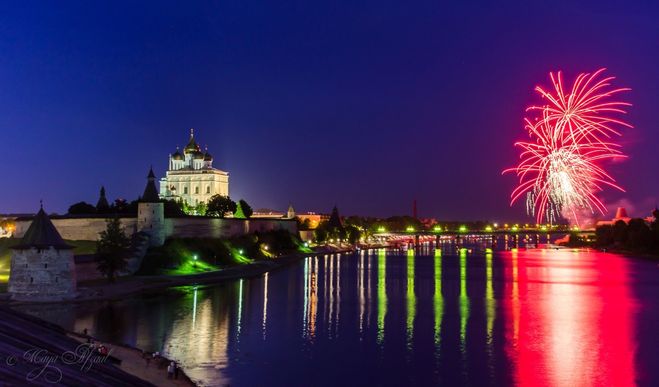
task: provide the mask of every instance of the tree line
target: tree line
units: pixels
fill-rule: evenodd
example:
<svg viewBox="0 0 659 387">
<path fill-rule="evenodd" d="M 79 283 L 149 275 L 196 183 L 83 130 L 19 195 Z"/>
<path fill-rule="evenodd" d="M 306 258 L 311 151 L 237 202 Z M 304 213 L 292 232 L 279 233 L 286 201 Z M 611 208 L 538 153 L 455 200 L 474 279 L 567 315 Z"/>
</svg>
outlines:
<svg viewBox="0 0 659 387">
<path fill-rule="evenodd" d="M 159 199 L 164 205 L 164 216 L 171 217 L 190 215 L 219 217 L 223 218 L 231 213 L 236 218 L 246 219 L 251 217 L 253 213 L 252 207 L 242 198 L 237 203 L 227 196 L 215 195 L 210 198 L 208 202 L 202 202 L 196 205 L 191 205 L 184 201 L 180 200 L 173 200 Z M 84 201 L 78 202 L 72 205 L 68 209 L 67 214 L 72 215 L 123 215 L 136 216 L 138 211 L 139 198 L 130 202 L 125 199 L 117 199 L 111 203 L 107 200 L 104 187 L 101 187 L 99 199 L 95 206 Z"/>
<path fill-rule="evenodd" d="M 632 219 L 627 223 L 621 220 L 612 225 L 602 225 L 596 228 L 596 246 L 603 248 L 615 248 L 627 250 L 635 252 L 654 253 L 659 252 L 659 224 L 658 220 L 659 214 L 659 210 L 655 209 L 653 212 L 654 220 L 648 224 L 644 219 L 636 218 Z"/>
</svg>

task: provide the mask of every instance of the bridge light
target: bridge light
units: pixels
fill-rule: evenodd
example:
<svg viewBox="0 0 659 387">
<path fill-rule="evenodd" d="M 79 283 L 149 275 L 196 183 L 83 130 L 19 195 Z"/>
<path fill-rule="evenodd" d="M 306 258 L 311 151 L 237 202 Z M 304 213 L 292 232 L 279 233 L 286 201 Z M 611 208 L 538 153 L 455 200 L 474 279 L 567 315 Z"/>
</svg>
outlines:
<svg viewBox="0 0 659 387">
<path fill-rule="evenodd" d="M 379 233 L 383 233 L 387 231 L 386 230 L 384 227 L 380 226 L 380 228 L 379 226 L 377 230 Z"/>
<path fill-rule="evenodd" d="M 498 223 L 494 223 L 493 226 L 494 228 L 498 228 Z"/>
<path fill-rule="evenodd" d="M 415 231 L 414 227 L 410 226 L 409 225 L 406 229 L 407 232 L 413 232 Z"/>
<path fill-rule="evenodd" d="M 467 232 L 467 227 L 465 225 L 461 225 L 459 228 L 459 232 L 463 233 L 466 232 Z"/>
<path fill-rule="evenodd" d="M 541 225 L 541 231 L 546 231 L 547 229 L 547 227 L 543 225 L 542 227 Z"/>
<path fill-rule="evenodd" d="M 488 226 L 485 227 L 485 231 L 488 232 L 492 232 L 493 228 L 492 227 L 488 225 Z"/>
<path fill-rule="evenodd" d="M 442 230 L 440 226 L 438 225 L 437 225 L 433 227 L 433 231 L 436 232 L 441 232 Z"/>
<path fill-rule="evenodd" d="M 510 229 L 514 232 L 517 232 L 519 229 L 520 228 L 516 225 L 515 225 Z"/>
</svg>

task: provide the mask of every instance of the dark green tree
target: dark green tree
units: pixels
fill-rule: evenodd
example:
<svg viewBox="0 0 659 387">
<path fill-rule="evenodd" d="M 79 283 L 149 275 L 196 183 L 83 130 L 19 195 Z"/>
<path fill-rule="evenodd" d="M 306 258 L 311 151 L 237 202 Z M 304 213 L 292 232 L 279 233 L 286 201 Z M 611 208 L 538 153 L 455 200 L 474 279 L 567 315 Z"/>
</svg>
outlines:
<svg viewBox="0 0 659 387">
<path fill-rule="evenodd" d="M 603 247 L 607 247 L 613 245 L 615 241 L 614 234 L 614 227 L 611 225 L 603 225 L 596 228 L 596 241 L 597 245 Z"/>
<path fill-rule="evenodd" d="M 650 229 L 647 225 L 643 219 L 635 218 L 630 220 L 627 226 L 628 233 L 627 240 L 627 248 L 634 250 L 646 250 L 649 248 L 652 236 Z"/>
<path fill-rule="evenodd" d="M 210 198 L 207 207 L 206 215 L 224 218 L 227 213 L 236 211 L 237 207 L 236 203 L 227 196 L 215 195 Z"/>
<path fill-rule="evenodd" d="M 626 246 L 628 237 L 628 232 L 627 225 L 624 221 L 620 220 L 613 225 L 614 243 L 618 246 Z"/>
<path fill-rule="evenodd" d="M 90 204 L 83 201 L 81 201 L 70 206 L 68 210 L 68 214 L 75 215 L 80 214 L 84 214 L 86 215 L 91 214 L 95 214 L 96 212 L 96 207 Z"/>
<path fill-rule="evenodd" d="M 243 214 L 245 218 L 251 218 L 253 211 L 252 207 L 243 199 L 239 200 L 238 205 L 239 209 L 241 209 Z"/>
<path fill-rule="evenodd" d="M 349 243 L 354 245 L 355 244 L 359 241 L 362 235 L 362 233 L 358 227 L 351 225 L 346 225 L 345 227 L 345 231 L 346 237 Z"/>
<path fill-rule="evenodd" d="M 121 226 L 119 218 L 112 218 L 107 221 L 106 230 L 100 233 L 100 238 L 97 243 L 97 251 L 98 261 L 97 270 L 101 273 L 111 282 L 115 281 L 117 273 L 124 269 L 127 264 L 127 257 L 130 245 L 130 241 Z"/>
</svg>

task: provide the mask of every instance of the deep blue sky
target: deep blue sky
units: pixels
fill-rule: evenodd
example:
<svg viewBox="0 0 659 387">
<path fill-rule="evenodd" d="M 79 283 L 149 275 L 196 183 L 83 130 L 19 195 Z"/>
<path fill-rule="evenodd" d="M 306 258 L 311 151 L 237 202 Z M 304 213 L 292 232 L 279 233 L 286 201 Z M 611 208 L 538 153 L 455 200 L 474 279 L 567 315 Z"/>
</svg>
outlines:
<svg viewBox="0 0 659 387">
<path fill-rule="evenodd" d="M 385 215 L 409 213 L 416 197 L 420 215 L 449 219 L 527 219 L 523 203 L 510 208 L 507 200 L 516 180 L 513 175 L 501 176 L 501 170 L 516 163 L 517 155 L 513 142 L 524 137 L 522 122 L 525 106 L 534 101 L 533 86 L 548 83 L 548 71 L 562 69 L 570 80 L 579 72 L 607 67 L 619 85 L 633 88 L 626 98 L 634 104 L 627 118 L 635 127 L 621 138 L 630 159 L 611 168 L 628 193 L 606 192 L 602 197 L 611 204 L 624 199 L 632 203 L 639 215 L 659 197 L 659 137 L 656 113 L 659 103 L 659 6 L 656 1 L 630 5 L 625 2 L 512 2 L 368 1 L 333 1 L 118 2 L 17 2 L 0 5 L 0 142 L 3 152 L 0 212 L 34 212 L 43 197 L 47 210 L 64 212 L 71 203 L 83 200 L 95 203 L 100 185 L 106 185 L 109 197 L 136 198 L 142 191 L 150 164 L 160 177 L 166 168 L 168 154 L 187 141 L 189 128 L 195 127 L 200 144 L 207 144 L 217 167 L 229 171 L 231 198 L 244 198 L 255 207 L 285 209 L 290 201 L 298 211 L 328 211 L 336 203 L 344 214 Z"/>
</svg>

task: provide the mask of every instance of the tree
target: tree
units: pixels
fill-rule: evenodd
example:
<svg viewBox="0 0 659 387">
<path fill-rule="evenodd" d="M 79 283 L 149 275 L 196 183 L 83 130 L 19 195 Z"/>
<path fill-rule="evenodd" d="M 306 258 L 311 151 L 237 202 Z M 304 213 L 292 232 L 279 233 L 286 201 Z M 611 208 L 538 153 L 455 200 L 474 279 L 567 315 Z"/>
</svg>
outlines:
<svg viewBox="0 0 659 387">
<path fill-rule="evenodd" d="M 194 211 L 196 215 L 201 216 L 205 216 L 207 212 L 207 205 L 204 201 L 200 202 L 194 207 Z"/>
<path fill-rule="evenodd" d="M 138 201 L 136 200 L 129 202 L 125 199 L 118 198 L 114 202 L 112 206 L 113 212 L 119 214 L 131 214 L 136 215 L 138 211 Z"/>
<path fill-rule="evenodd" d="M 243 199 L 241 199 L 238 203 L 240 209 L 242 209 L 243 213 L 245 218 L 251 218 L 253 211 L 252 207 Z"/>
<path fill-rule="evenodd" d="M 635 218 L 630 220 L 627 226 L 628 233 L 627 242 L 627 247 L 633 250 L 644 250 L 648 248 L 650 244 L 651 238 L 651 232 L 649 228 L 646 224 L 644 220 L 639 218 Z"/>
<path fill-rule="evenodd" d="M 227 196 L 215 195 L 210 198 L 207 207 L 206 215 L 224 218 L 227 213 L 236 211 L 237 207 L 236 203 Z"/>
<path fill-rule="evenodd" d="M 614 237 L 614 227 L 611 225 L 603 225 L 596 228 L 596 239 L 597 245 L 603 247 L 607 247 L 613 245 L 615 240 Z"/>
<path fill-rule="evenodd" d="M 81 201 L 70 206 L 68 210 L 68 214 L 74 215 L 75 214 L 92 214 L 96 213 L 96 207 L 90 204 L 83 201 Z"/>
<path fill-rule="evenodd" d="M 108 278 L 109 282 L 114 282 L 116 278 L 117 273 L 126 268 L 127 262 L 127 255 L 130 245 L 130 240 L 125 234 L 117 217 L 107 220 L 106 230 L 100 233 L 100 238 L 97 243 L 97 249 L 98 263 L 97 267 L 98 271 Z"/>
<path fill-rule="evenodd" d="M 182 203 L 179 201 L 171 200 L 167 200 L 163 199 L 162 202 L 163 202 L 164 216 L 167 217 L 174 217 L 186 215 L 182 208 Z"/>
</svg>

